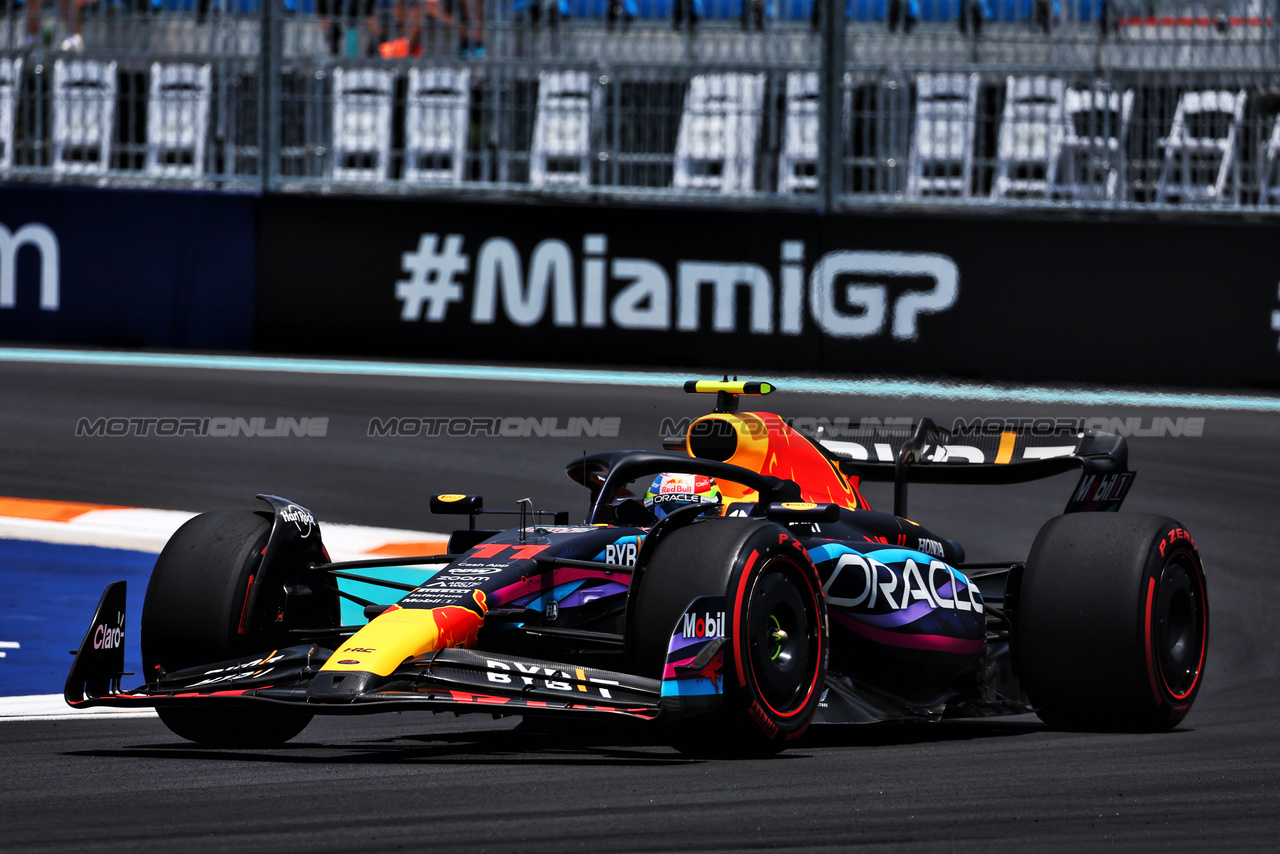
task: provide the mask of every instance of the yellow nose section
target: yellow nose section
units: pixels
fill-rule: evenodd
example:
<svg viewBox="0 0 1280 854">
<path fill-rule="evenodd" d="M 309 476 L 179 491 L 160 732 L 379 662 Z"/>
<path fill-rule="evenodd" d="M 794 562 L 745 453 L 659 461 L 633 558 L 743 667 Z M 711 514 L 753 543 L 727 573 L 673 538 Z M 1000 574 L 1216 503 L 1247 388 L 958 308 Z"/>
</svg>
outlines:
<svg viewBox="0 0 1280 854">
<path fill-rule="evenodd" d="M 385 676 L 391 674 L 403 661 L 444 648 L 473 646 L 487 610 L 486 594 L 476 589 L 471 595 L 479 610 L 463 606 L 448 606 L 432 609 L 401 608 L 396 605 L 379 615 L 339 647 L 322 666 L 321 671 L 363 671 Z"/>
</svg>

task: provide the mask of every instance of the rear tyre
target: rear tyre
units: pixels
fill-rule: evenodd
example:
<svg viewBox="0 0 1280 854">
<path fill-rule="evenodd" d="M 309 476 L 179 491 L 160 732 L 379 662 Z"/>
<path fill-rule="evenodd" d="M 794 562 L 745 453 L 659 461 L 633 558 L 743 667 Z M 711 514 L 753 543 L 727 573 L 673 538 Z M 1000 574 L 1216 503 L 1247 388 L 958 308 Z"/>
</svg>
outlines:
<svg viewBox="0 0 1280 854">
<path fill-rule="evenodd" d="M 272 525 L 263 515 L 247 512 L 218 512 L 199 515 L 183 525 L 167 543 L 156 562 L 147 590 L 141 621 L 141 646 L 144 667 L 150 681 L 158 666 L 170 672 L 194 666 L 211 664 L 271 649 L 271 642 L 259 631 L 248 631 L 248 600 Z M 174 733 L 188 740 L 217 746 L 258 747 L 280 744 L 299 734 L 311 720 L 312 714 L 277 709 L 228 707 L 195 709 L 162 707 L 157 710 L 162 722 Z"/>
<path fill-rule="evenodd" d="M 1208 639 L 1208 607 L 1203 566 L 1191 536 L 1175 520 L 1154 515 L 1080 513 L 1053 518 L 1040 531 L 1030 553 L 1017 597 L 1013 645 L 1015 665 L 1024 688 L 1044 722 L 1060 728 L 1111 731 L 1146 731 L 1172 729 L 1186 716 L 1200 688 Z"/>
<path fill-rule="evenodd" d="M 701 596 L 725 596 L 725 633 L 722 705 L 717 712 L 675 722 L 672 736 L 676 748 L 695 755 L 733 756 L 770 754 L 787 747 L 804 732 L 816 712 L 826 675 L 826 614 L 818 573 L 799 543 L 778 525 L 712 518 L 669 533 L 644 569 L 636 596 L 632 642 L 638 673 L 662 674 L 672 633 L 691 601 Z"/>
</svg>

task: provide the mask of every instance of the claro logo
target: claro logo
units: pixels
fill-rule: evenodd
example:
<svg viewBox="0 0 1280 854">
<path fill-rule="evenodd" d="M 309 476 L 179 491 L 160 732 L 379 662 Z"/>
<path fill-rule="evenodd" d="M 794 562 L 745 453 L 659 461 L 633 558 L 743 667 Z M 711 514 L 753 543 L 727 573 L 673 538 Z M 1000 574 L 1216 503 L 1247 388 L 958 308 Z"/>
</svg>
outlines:
<svg viewBox="0 0 1280 854">
<path fill-rule="evenodd" d="M 114 649 L 120 647 L 123 641 L 124 631 L 124 614 L 117 613 L 114 627 L 104 624 L 96 625 L 93 632 L 93 649 Z"/>
<path fill-rule="evenodd" d="M 918 341 L 920 316 L 950 310 L 959 296 L 959 270 L 953 259 L 940 254 L 842 250 L 826 253 L 807 270 L 803 241 L 781 241 L 777 274 L 758 263 L 678 260 L 674 272 L 650 258 L 609 258 L 607 235 L 584 234 L 580 256 L 562 239 L 544 239 L 534 247 L 526 264 L 512 240 L 493 236 L 480 244 L 475 256 L 463 251 L 464 234 L 422 234 L 417 250 L 402 254 L 402 268 L 407 277 L 394 285 L 403 321 L 439 323 L 459 319 L 449 307 L 466 301 L 463 277 L 471 273 L 469 314 L 473 325 L 494 324 L 500 312 L 512 325 L 527 327 L 550 321 L 554 327 L 703 332 L 708 313 L 712 331 L 800 336 L 813 326 L 833 338 L 867 338 L 888 333 L 898 341 Z"/>
<path fill-rule="evenodd" d="M 55 234 L 48 226 L 38 223 L 29 223 L 12 232 L 4 225 L 0 223 L 0 309 L 14 308 L 16 304 L 16 276 L 19 251 L 25 246 L 31 246 L 37 251 L 40 264 L 40 309 L 54 311 L 59 310 L 60 256 L 59 245 Z"/>
</svg>

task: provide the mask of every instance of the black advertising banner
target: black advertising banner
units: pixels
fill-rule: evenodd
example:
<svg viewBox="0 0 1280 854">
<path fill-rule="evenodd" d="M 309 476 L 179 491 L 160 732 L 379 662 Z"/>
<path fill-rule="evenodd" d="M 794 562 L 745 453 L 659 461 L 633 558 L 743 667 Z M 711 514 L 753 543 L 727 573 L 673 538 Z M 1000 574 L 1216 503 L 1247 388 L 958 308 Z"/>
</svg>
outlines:
<svg viewBox="0 0 1280 854">
<path fill-rule="evenodd" d="M 249 348 L 254 306 L 256 198 L 225 193 L 77 187 L 0 186 L 0 341 L 219 349 Z"/>
<path fill-rule="evenodd" d="M 1076 221 L 1032 217 L 796 213 L 271 196 L 262 199 L 255 349 L 269 351 L 644 367 L 688 366 L 716 370 L 814 371 L 835 374 L 948 376 L 973 379 L 1227 386 L 1280 384 L 1280 224 L 1228 221 Z"/>
</svg>

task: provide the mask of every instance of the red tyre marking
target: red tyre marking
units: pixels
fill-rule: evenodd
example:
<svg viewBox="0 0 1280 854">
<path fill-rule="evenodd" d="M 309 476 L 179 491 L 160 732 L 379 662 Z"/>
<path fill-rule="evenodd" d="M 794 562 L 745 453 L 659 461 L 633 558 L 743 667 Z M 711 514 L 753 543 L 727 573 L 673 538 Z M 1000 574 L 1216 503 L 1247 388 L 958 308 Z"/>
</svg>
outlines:
<svg viewBox="0 0 1280 854">
<path fill-rule="evenodd" d="M 758 556 L 758 551 L 753 551 L 748 557 L 739 578 L 739 587 L 735 599 L 732 618 L 736 632 L 741 623 L 742 604 L 746 586 L 745 582 Z M 739 687 L 746 687 L 746 676 L 741 654 L 735 654 L 734 658 Z"/>
<path fill-rule="evenodd" d="M 1160 679 L 1169 695 L 1176 700 L 1184 700 L 1194 691 L 1202 672 L 1207 646 L 1207 608 L 1203 580 L 1199 572 L 1194 573 L 1199 592 L 1201 608 L 1199 624 L 1201 637 L 1201 645 L 1194 677 L 1186 692 L 1179 693 L 1174 690 L 1161 669 Z M 1151 629 L 1152 609 L 1155 585 L 1155 577 L 1149 580 L 1145 619 L 1146 651 L 1147 669 L 1152 691 L 1158 703 L 1165 702 L 1156 682 L 1153 650 L 1154 638 Z M 1171 554 L 1169 561 L 1181 554 L 1192 555 L 1187 550 L 1182 549 Z M 1195 563 L 1192 559 L 1191 564 L 1195 568 Z"/>
<path fill-rule="evenodd" d="M 794 711 L 786 713 L 778 711 L 762 697 L 761 701 L 774 714 L 782 718 L 792 717 L 803 711 L 816 688 L 817 679 L 810 680 L 809 689 L 803 700 Z M 819 629 L 818 655 L 815 659 L 815 669 L 821 660 L 821 656 L 823 652 L 821 638 L 822 634 Z M 813 601 L 813 612 L 816 618 L 819 612 L 816 597 Z M 796 569 L 803 569 L 793 562 L 789 561 Z M 809 591 L 812 598 L 813 592 L 811 588 Z"/>
<path fill-rule="evenodd" d="M 251 575 L 246 588 L 242 611 L 238 625 L 237 634 L 244 635 L 247 633 L 247 620 L 250 595 L 254 585 L 255 575 Z"/>
<path fill-rule="evenodd" d="M 784 737 L 784 741 L 792 741 L 798 739 L 806 732 L 810 722 L 804 722 L 806 723 L 794 732 L 788 734 Z"/>
<path fill-rule="evenodd" d="M 1207 605 L 1202 577 L 1199 573 L 1195 573 L 1200 598 L 1201 610 L 1200 628 L 1201 638 L 1201 645 L 1194 677 L 1191 684 L 1185 692 L 1177 693 L 1169 686 L 1162 673 L 1162 678 L 1171 695 L 1177 700 L 1184 700 L 1193 692 L 1198 682 L 1199 677 L 1202 672 L 1207 645 Z M 1185 549 L 1173 554 L 1174 558 L 1180 553 L 1190 555 Z M 1192 561 L 1193 569 L 1196 564 Z"/>
<path fill-rule="evenodd" d="M 753 699 L 751 706 L 749 708 L 749 715 L 770 740 L 777 737 L 779 730 L 777 724 L 766 714 L 757 701 Z"/>
<path fill-rule="evenodd" d="M 1145 636 L 1146 640 L 1145 649 L 1147 671 L 1151 690 L 1154 698 L 1158 704 L 1162 704 L 1164 700 L 1157 685 L 1154 666 L 1153 653 L 1154 640 L 1151 628 L 1152 609 L 1156 580 L 1153 576 L 1149 581 L 1145 613 Z"/>
</svg>

